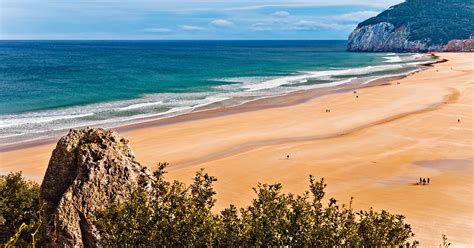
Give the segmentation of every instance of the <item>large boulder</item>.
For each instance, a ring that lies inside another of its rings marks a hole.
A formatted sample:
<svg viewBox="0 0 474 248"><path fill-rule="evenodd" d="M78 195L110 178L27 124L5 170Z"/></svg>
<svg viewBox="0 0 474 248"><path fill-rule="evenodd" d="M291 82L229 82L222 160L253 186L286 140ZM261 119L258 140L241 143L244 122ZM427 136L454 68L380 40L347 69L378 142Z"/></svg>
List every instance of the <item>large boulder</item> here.
<svg viewBox="0 0 474 248"><path fill-rule="evenodd" d="M72 130L65 136L60 139L52 154L41 188L41 199L44 204L44 212L46 235L45 246L50 247L99 247L100 237L94 225L95 213L112 202L121 201L130 193L129 189L138 183L148 183L151 176L150 172L137 162L127 140L114 132L101 129L88 128L81 130Z"/></svg>

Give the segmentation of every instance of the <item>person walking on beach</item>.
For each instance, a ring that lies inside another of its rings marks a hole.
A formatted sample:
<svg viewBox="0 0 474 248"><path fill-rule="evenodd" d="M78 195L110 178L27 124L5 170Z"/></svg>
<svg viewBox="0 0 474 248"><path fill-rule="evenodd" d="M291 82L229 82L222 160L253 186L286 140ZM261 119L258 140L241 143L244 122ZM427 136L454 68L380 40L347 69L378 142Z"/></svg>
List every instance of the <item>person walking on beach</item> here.
<svg viewBox="0 0 474 248"><path fill-rule="evenodd" d="M427 179L423 178L423 184L426 184L426 180Z"/></svg>
<svg viewBox="0 0 474 248"><path fill-rule="evenodd" d="M427 178L427 182L429 185L430 181L430 178Z"/></svg>
<svg viewBox="0 0 474 248"><path fill-rule="evenodd" d="M287 156L286 156L288 160L290 156L288 154Z"/></svg>
<svg viewBox="0 0 474 248"><path fill-rule="evenodd" d="M422 184L422 178L419 179L419 184Z"/></svg>

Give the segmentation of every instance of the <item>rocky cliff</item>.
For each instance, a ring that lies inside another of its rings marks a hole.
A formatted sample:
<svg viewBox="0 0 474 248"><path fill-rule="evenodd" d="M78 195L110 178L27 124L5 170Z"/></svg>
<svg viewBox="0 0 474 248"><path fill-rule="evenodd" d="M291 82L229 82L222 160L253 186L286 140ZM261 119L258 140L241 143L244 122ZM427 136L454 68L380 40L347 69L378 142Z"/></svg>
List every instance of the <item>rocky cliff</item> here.
<svg viewBox="0 0 474 248"><path fill-rule="evenodd" d="M417 52L440 51L456 51L465 52L474 51L474 2L470 0L409 0L398 5L394 6L375 17L369 19L359 24L357 28L349 35L348 51L386 52Z"/></svg>
<svg viewBox="0 0 474 248"><path fill-rule="evenodd" d="M137 162L127 140L113 132L100 129L85 129L83 130L71 130L67 135L60 139L52 154L41 188L41 200L45 204L44 211L47 247L95 247L100 242L100 237L93 223L95 213L112 202L121 201L126 197L131 186L141 183L148 183L151 173Z"/></svg>

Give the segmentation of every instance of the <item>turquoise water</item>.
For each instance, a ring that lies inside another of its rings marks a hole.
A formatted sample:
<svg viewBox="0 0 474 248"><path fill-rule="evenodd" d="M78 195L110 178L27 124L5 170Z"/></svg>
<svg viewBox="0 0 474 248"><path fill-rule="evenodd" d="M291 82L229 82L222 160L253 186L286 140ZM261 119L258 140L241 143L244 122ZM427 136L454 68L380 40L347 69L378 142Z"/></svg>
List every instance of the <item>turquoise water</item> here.
<svg viewBox="0 0 474 248"><path fill-rule="evenodd" d="M233 104L240 104L251 99L286 93L292 91L348 82L356 78L405 73L416 69L414 63L426 58L413 54L351 53L345 51L347 41L0 41L0 141L6 142L47 135L51 132L86 125L112 125L131 122L138 119L151 116L162 117L188 112L215 102L227 101Z"/></svg>

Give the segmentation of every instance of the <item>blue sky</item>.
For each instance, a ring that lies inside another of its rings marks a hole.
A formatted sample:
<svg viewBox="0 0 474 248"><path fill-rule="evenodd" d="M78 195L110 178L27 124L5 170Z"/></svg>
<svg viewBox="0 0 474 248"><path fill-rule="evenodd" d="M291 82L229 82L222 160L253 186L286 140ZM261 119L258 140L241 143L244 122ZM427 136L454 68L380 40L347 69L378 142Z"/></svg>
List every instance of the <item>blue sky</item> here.
<svg viewBox="0 0 474 248"><path fill-rule="evenodd" d="M346 39L357 23L377 14L390 6L401 2L404 0L362 0L358 1L338 0L272 0L243 0L237 1L223 0L76 0L0 0L0 39L7 39Z"/></svg>

